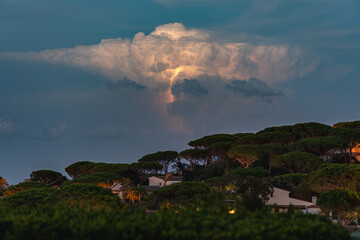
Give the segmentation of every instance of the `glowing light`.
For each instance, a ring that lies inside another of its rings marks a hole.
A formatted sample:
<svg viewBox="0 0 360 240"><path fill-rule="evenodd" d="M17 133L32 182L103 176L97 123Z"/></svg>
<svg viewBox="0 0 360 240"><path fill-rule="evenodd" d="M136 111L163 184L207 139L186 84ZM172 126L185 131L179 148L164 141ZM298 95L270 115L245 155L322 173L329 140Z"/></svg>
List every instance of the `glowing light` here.
<svg viewBox="0 0 360 240"><path fill-rule="evenodd" d="M168 96L167 103L171 103L174 102L175 98L171 91L174 81L178 75L183 69L183 67L181 66L175 69L171 69L169 70L174 72L173 73L171 77L170 78L170 85L167 95L168 93Z"/></svg>
<svg viewBox="0 0 360 240"><path fill-rule="evenodd" d="M228 213L231 214L235 214L235 210L233 209L231 210L229 210Z"/></svg>

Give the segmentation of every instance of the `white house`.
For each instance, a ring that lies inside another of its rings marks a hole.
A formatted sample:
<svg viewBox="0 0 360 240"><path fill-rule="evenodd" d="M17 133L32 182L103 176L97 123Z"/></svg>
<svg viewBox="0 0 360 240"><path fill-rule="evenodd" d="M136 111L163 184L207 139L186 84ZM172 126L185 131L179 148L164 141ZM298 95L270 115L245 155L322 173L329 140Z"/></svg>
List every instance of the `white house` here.
<svg viewBox="0 0 360 240"><path fill-rule="evenodd" d="M114 181L113 185L110 188L111 191L118 196L119 196L120 199L125 200L126 198L126 194L124 190L123 185L118 181Z"/></svg>
<svg viewBox="0 0 360 240"><path fill-rule="evenodd" d="M269 199L267 203L267 205L277 205L277 206L280 210L281 211L286 211L290 205L294 206L296 209L300 209L305 213L319 214L320 212L320 207L316 205L316 197L313 197L312 200L314 202L309 202L289 197L290 192L279 188L274 188L274 189L273 193L269 195Z"/></svg>
<svg viewBox="0 0 360 240"><path fill-rule="evenodd" d="M155 186L159 187L163 187L165 183L165 176L153 176L149 177L149 186L151 186L155 187ZM181 182L182 178L179 176L171 176L170 178L169 176L167 183L166 181L166 185L170 185L172 184Z"/></svg>

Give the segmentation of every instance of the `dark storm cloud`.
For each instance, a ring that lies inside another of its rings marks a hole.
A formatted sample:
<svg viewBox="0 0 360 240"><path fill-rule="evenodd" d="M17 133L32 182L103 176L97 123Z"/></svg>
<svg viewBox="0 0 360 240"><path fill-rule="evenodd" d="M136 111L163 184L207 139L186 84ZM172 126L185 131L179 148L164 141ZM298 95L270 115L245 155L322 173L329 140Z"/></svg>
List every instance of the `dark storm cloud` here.
<svg viewBox="0 0 360 240"><path fill-rule="evenodd" d="M147 87L138 83L137 83L134 81L130 80L125 77L124 78L119 80L115 82L109 82L105 83L106 87L110 90L125 89L141 90L145 90Z"/></svg>
<svg viewBox="0 0 360 240"><path fill-rule="evenodd" d="M173 85L171 91L172 93L175 97L179 97L181 94L185 94L194 97L201 97L207 94L208 94L208 90L204 87L196 80L191 80L185 79L181 82L177 82Z"/></svg>
<svg viewBox="0 0 360 240"><path fill-rule="evenodd" d="M285 95L281 92L283 91L270 88L266 83L256 78L251 78L248 80L234 80L229 84L227 84L225 88L233 90L234 92L239 93L246 97L253 97L255 96L263 98L266 97L276 97Z"/></svg>

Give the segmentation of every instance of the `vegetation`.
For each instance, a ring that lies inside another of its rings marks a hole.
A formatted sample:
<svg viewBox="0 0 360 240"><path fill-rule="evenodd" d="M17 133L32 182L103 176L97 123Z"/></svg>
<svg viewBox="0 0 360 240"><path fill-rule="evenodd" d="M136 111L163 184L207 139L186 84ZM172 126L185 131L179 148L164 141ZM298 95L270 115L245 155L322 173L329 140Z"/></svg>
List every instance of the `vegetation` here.
<svg viewBox="0 0 360 240"><path fill-rule="evenodd" d="M0 188L1 190L5 189L9 186L6 179L2 177L0 177Z"/></svg>
<svg viewBox="0 0 360 240"><path fill-rule="evenodd" d="M357 193L347 190L341 189L337 189L321 193L321 194L317 202L319 206L321 206L322 210L327 211L325 212L333 211L337 212L340 219L343 223L349 224L356 218L357 218L360 212L360 199Z"/></svg>
<svg viewBox="0 0 360 240"><path fill-rule="evenodd" d="M325 137L317 137L305 138L298 140L298 141L291 144L289 146L290 151L297 151L306 152L318 155L319 156L323 156L329 151L333 149L338 150L342 150L340 149L346 148L346 143L343 139L332 136L329 136Z"/></svg>
<svg viewBox="0 0 360 240"><path fill-rule="evenodd" d="M69 175L69 176L73 178L77 178L85 176L89 174L103 172L117 173L123 177L130 177L133 173L130 168L130 164L118 163L97 163L86 161L81 161L72 164L65 168L65 170Z"/></svg>
<svg viewBox="0 0 360 240"><path fill-rule="evenodd" d="M8 183L6 179L2 177L0 177L0 196L3 196L4 191L8 188L6 187L9 187Z"/></svg>
<svg viewBox="0 0 360 240"><path fill-rule="evenodd" d="M92 184L81 183L77 184L70 184L63 187L59 190L55 191L46 198L46 201L53 204L60 203L64 204L68 206L89 206L97 208L99 207L116 206L121 206L120 199L109 190L108 189Z"/></svg>
<svg viewBox="0 0 360 240"><path fill-rule="evenodd" d="M268 173L265 169L259 168L244 168L235 170L221 177L211 178L205 182L219 192L225 195L227 199L233 199L238 198L242 199L243 203L247 209L253 209L262 208L265 203L268 199L269 194L272 192L272 187L270 181L268 177Z"/></svg>
<svg viewBox="0 0 360 240"><path fill-rule="evenodd" d="M272 185L275 187L290 191L291 192L295 191L295 190L298 186L306 181L308 177L308 175L303 173L288 173L290 174L286 174L278 176L273 177L271 180Z"/></svg>
<svg viewBox="0 0 360 240"><path fill-rule="evenodd" d="M162 166L162 171L165 175L165 185L171 175L170 173L169 175L169 167L176 162L176 161L178 157L178 153L175 151L161 151L154 153L145 155L138 161L139 163L144 162L158 163L159 164Z"/></svg>
<svg viewBox="0 0 360 240"><path fill-rule="evenodd" d="M294 134L296 140L300 139L301 138L314 137L325 136L329 135L330 132L332 128L329 126L324 124L313 122L310 122L306 123L301 123L293 125L274 127L267 128L257 133L259 134L263 134L269 132L285 132Z"/></svg>
<svg viewBox="0 0 360 240"><path fill-rule="evenodd" d="M162 170L163 168L163 167L160 163L151 161L141 161L131 164L131 169L135 172L140 176L140 184L143 184L146 176L150 174L154 174Z"/></svg>
<svg viewBox="0 0 360 240"><path fill-rule="evenodd" d="M18 192L17 193L2 199L0 204L2 204L9 208L13 208L24 207L22 206L33 208L46 203L47 202L46 200L49 195L57 191L55 188L34 188L36 189L31 189Z"/></svg>
<svg viewBox="0 0 360 240"><path fill-rule="evenodd" d="M330 190L339 189L345 189L360 192L360 165L346 164L324 164L314 172L309 175L310 180L309 181L310 186L315 192L319 193Z"/></svg>
<svg viewBox="0 0 360 240"><path fill-rule="evenodd" d="M4 196L9 196L13 195L18 192L20 192L26 190L34 189L39 188L48 188L46 187L48 186L43 183L38 182L34 182L28 181L30 182L24 182L14 185L8 187L4 192Z"/></svg>
<svg viewBox="0 0 360 240"><path fill-rule="evenodd" d="M211 190L209 186L203 183L197 182L182 182L163 187L153 192L149 197L148 201L151 208L163 207L168 208L178 208L182 206L187 206L195 203L201 201L205 201L207 196Z"/></svg>
<svg viewBox="0 0 360 240"><path fill-rule="evenodd" d="M133 164L80 161L70 165L64 169L72 179L68 180L61 173L50 170L38 170L31 173L29 181L9 186L4 178L0 177L0 195L5 196L0 199L0 239L177 239L290 239L343 239L351 239L347 231L341 226L335 225L325 217L300 214L292 206L287 214L271 213L266 203L275 186L290 191L290 196L307 201L313 196L318 196L318 202L324 213L331 211L339 216L341 222L348 224L359 214L360 204L360 166L352 155L351 150L360 143L360 121L337 123L334 127L314 122L267 128L256 133L216 134L203 137L189 142L190 148L180 152L172 151L161 151L145 155ZM161 174L165 180L165 186L156 190L146 187L149 176ZM166 186L170 177L180 175L184 181ZM121 198L112 193L119 190Z"/></svg>
<svg viewBox="0 0 360 240"><path fill-rule="evenodd" d="M120 181L122 178L122 176L116 173L111 173L101 172L99 173L95 173L84 176L85 177L76 178L72 180L66 182L65 185L69 184L78 183L90 183L95 184L99 186L102 186L106 188L110 188L113 184L116 181Z"/></svg>
<svg viewBox="0 0 360 240"><path fill-rule="evenodd" d="M314 171L325 161L319 157L313 154L302 152L289 152L291 153L284 154L277 157L273 159L272 164L275 167L277 167L285 169L291 173L309 173Z"/></svg>
<svg viewBox="0 0 360 240"><path fill-rule="evenodd" d="M219 207L211 206L198 207L198 211L194 208L183 208L176 211L168 210L149 214L142 211L114 210L83 208L76 207L72 208L59 206L55 207L44 206L37 209L15 209L10 211L0 208L0 213L2 217L0 221L0 238L15 240L31 239L44 240L56 240L71 239L75 240L121 239L125 240L140 239L156 240L161 239L181 240L188 239L208 240L213 239L239 239L256 240L260 239L275 240L288 240L290 235L292 240L335 240L339 239L346 240L352 240L347 230L341 226L333 224L329 219L320 216L299 214L274 214L264 211L249 212L239 205L234 215L229 214L224 206L216 205Z"/></svg>
<svg viewBox="0 0 360 240"><path fill-rule="evenodd" d="M228 152L228 157L233 158L240 163L243 167L243 168L247 168L251 166L253 163L259 159L261 152L261 146L259 145L234 145Z"/></svg>
<svg viewBox="0 0 360 240"><path fill-rule="evenodd" d="M59 186L68 179L60 173L55 171L49 170L36 170L38 171L33 171L30 175L30 180L34 182L39 182L43 183L48 186Z"/></svg>

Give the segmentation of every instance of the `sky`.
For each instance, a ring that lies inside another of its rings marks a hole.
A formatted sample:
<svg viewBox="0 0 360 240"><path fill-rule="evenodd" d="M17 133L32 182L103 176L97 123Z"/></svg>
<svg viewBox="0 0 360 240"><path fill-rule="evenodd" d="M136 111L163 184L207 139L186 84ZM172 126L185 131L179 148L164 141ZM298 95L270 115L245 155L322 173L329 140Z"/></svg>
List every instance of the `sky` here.
<svg viewBox="0 0 360 240"><path fill-rule="evenodd" d="M0 0L0 175L13 185L27 178L33 170L50 169L64 173L64 168L77 161L133 163L146 154L166 150L180 151L187 148L187 142L203 136L218 133L256 132L266 127L306 122L319 122L332 125L338 122L360 120L359 102L360 78L360 2L356 0L273 0L225 0L221 1L209 0L75 0L32 0Z"/></svg>

